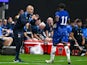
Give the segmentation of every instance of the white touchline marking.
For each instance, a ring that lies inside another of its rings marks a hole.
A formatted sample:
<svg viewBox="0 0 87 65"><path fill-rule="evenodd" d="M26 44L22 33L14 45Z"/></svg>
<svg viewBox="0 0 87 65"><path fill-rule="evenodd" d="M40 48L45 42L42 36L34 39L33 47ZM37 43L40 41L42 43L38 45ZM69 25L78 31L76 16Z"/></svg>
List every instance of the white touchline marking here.
<svg viewBox="0 0 87 65"><path fill-rule="evenodd" d="M81 60L75 60L78 61L87 61L87 60L83 60L79 59Z"/></svg>
<svg viewBox="0 0 87 65"><path fill-rule="evenodd" d="M0 64L26 64L27 65L32 64L36 64L43 65L43 64L39 62L40 63L33 63L29 62L31 63L25 63L27 62L23 63L25 62L21 63L9 62L0 62ZM62 64L58 64L56 65L60 65ZM47 64L47 63L46 62L46 64Z"/></svg>
<svg viewBox="0 0 87 65"><path fill-rule="evenodd" d="M8 64L6 63L11 64L36 64L45 63L45 61L31 61L29 62L0 62L0 64ZM87 60L83 60L79 59L81 60L74 60L73 62L79 61L77 62L86 61L87 61ZM68 62L65 60L60 60L58 61L53 61L56 62Z"/></svg>
<svg viewBox="0 0 87 65"><path fill-rule="evenodd" d="M0 64L8 64L6 63L10 64L14 64L18 62L0 62ZM19 64L30 64L28 63L20 63L22 62L18 63Z"/></svg>

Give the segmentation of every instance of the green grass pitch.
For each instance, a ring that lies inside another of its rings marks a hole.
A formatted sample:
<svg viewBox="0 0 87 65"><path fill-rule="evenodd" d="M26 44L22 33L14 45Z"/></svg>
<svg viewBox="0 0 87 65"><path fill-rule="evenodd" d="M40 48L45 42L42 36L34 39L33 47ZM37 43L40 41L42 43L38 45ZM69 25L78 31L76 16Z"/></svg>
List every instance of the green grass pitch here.
<svg viewBox="0 0 87 65"><path fill-rule="evenodd" d="M13 62L14 56L12 56L0 55L0 65L68 65L66 59L66 57L64 56L56 56L55 59L54 63L50 64L45 63L45 61L47 58L48 60L50 56L48 55L35 55L25 54L21 54L21 56L20 56L23 61L24 59L24 62L22 63L15 63ZM78 56L71 56L71 61L72 61L71 65L87 65L87 56L82 56L84 57Z"/></svg>

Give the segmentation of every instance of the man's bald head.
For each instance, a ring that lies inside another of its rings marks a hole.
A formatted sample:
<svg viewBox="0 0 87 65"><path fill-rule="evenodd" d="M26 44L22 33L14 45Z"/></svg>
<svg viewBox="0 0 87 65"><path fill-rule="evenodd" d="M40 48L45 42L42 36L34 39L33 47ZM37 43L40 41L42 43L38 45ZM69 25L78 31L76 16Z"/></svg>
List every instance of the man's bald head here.
<svg viewBox="0 0 87 65"><path fill-rule="evenodd" d="M33 14L34 12L34 7L32 5L28 5L26 9L26 10L29 14Z"/></svg>
<svg viewBox="0 0 87 65"><path fill-rule="evenodd" d="M42 21L39 25L39 27L42 31L46 26L47 25L43 22Z"/></svg>
<svg viewBox="0 0 87 65"><path fill-rule="evenodd" d="M53 25L53 18L51 17L50 16L47 20L47 22L49 25Z"/></svg>

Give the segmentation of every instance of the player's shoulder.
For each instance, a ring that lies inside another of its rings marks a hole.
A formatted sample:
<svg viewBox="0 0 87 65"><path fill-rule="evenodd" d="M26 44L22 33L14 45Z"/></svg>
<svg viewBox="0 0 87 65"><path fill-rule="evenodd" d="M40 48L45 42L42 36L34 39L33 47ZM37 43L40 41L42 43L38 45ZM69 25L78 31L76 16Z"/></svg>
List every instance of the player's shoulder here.
<svg viewBox="0 0 87 65"><path fill-rule="evenodd" d="M65 14L69 14L67 10L64 10L63 13Z"/></svg>
<svg viewBox="0 0 87 65"><path fill-rule="evenodd" d="M55 15L60 15L60 13L61 12L57 11L56 10Z"/></svg>
<svg viewBox="0 0 87 65"><path fill-rule="evenodd" d="M69 14L67 10L62 10L64 11L56 11L55 15L67 14Z"/></svg>

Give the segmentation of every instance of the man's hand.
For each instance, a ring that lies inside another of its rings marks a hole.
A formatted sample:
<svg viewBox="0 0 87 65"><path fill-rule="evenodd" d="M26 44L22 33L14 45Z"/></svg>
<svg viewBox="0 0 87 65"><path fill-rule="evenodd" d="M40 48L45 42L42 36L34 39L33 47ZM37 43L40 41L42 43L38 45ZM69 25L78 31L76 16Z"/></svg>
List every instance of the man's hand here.
<svg viewBox="0 0 87 65"><path fill-rule="evenodd" d="M32 19L37 20L38 18L35 14L34 16L33 14Z"/></svg>

